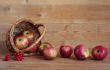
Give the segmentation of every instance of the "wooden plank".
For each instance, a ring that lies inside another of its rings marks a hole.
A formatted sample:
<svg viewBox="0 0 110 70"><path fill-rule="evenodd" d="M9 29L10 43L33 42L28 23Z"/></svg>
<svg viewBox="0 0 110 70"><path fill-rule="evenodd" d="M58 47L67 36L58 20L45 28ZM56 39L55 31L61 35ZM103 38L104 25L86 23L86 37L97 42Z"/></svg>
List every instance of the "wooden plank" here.
<svg viewBox="0 0 110 70"><path fill-rule="evenodd" d="M110 7L110 6L95 5L62 5L60 6L51 6L53 7L50 6L46 8L44 8L45 10L46 16L47 18L56 19L74 19L72 20L77 19L84 19L91 20L106 19L107 21L107 17L109 20L109 17L110 13L109 15L110 9L109 11Z"/></svg>
<svg viewBox="0 0 110 70"><path fill-rule="evenodd" d="M17 5L0 5L0 16L18 16L22 15L23 16L24 15L26 11L25 12L26 8L25 10L26 6L24 5L19 5L21 6Z"/></svg>
<svg viewBox="0 0 110 70"><path fill-rule="evenodd" d="M99 0L101 1L97 0L28 0L28 4L31 5L60 5L69 4L82 5L80 4L85 5L85 4L88 5L92 5L90 4L95 5L93 4L102 5L110 5L110 1L108 0Z"/></svg>
<svg viewBox="0 0 110 70"><path fill-rule="evenodd" d="M41 13L41 14L39 22L41 22L46 23L44 22L50 23L54 22L59 23L57 22L68 23L72 23L70 22L75 23L73 22L78 23L83 22L83 23L87 22L86 23L95 21L99 23L104 22L109 22L109 17L110 13L109 15L110 9L109 11L110 7L109 6L95 5L62 5L58 6L59 5L55 6L47 6L43 7L43 11L42 9L40 13ZM27 16L30 16L31 15L31 16L34 20L37 16L35 14L40 14L38 13L37 13L33 11L32 12L33 14L29 14L29 15L27 14ZM28 10L27 13L28 13L32 13L31 12L31 10ZM37 8L36 9L37 11Z"/></svg>
<svg viewBox="0 0 110 70"><path fill-rule="evenodd" d="M13 6L1 6L0 9L0 15L3 16L16 16L20 17L29 18L38 22L43 23L108 23L110 22L109 17L110 19L109 15L110 17L109 11L110 13L110 6L98 5L59 5L53 6L49 5L43 6L36 5L38 6L34 5L33 6L27 5L28 6L24 5L15 5L17 6L11 5Z"/></svg>
<svg viewBox="0 0 110 70"><path fill-rule="evenodd" d="M10 12L12 16L12 14L15 15L24 15L24 14L28 16L31 16L33 18L40 15L43 17L41 18L46 18L42 20L47 20L45 19L50 20L48 19L55 20L59 20L57 19L66 20L64 19L68 20L72 21L72 20L80 18L79 19L79 20L83 19L88 20L86 19L90 20L94 20L99 19L108 20L109 18L109 12L110 12L109 8L110 8L109 6L99 5L63 5L57 6L59 5L55 6L52 6L51 5L47 6L43 7L45 6L30 6L32 7L28 6L14 6L8 7L10 6L5 7L7 6L3 7L1 5L1 16L3 13L6 14L8 13L5 11L10 11L8 12L10 15ZM66 13L66 14L63 12L64 10ZM26 13L28 14L25 14Z"/></svg>
<svg viewBox="0 0 110 70"><path fill-rule="evenodd" d="M110 32L110 24L106 23L101 23L103 24L99 24L98 27L101 33L102 32Z"/></svg>
<svg viewBox="0 0 110 70"><path fill-rule="evenodd" d="M0 5L11 5L22 4L26 4L26 0L10 0L4 1L6 0L0 0Z"/></svg>
<svg viewBox="0 0 110 70"><path fill-rule="evenodd" d="M104 42L102 41L108 41L109 43L110 39L109 41L110 38L109 35L110 37L110 32L100 32L98 36L100 41Z"/></svg>

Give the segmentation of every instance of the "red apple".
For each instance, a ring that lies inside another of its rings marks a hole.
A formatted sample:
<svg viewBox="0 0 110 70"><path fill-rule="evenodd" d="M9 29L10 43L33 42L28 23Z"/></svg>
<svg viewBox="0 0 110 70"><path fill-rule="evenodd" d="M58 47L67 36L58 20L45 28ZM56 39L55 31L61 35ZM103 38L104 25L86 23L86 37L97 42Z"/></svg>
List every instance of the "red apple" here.
<svg viewBox="0 0 110 70"><path fill-rule="evenodd" d="M95 47L94 47L92 51L92 56L95 57L93 58L97 60L101 60L105 59L108 53L106 48L103 46L99 45Z"/></svg>
<svg viewBox="0 0 110 70"><path fill-rule="evenodd" d="M43 50L43 54L44 58L50 60L54 59L57 55L57 52L55 48L51 47L52 48L46 48Z"/></svg>
<svg viewBox="0 0 110 70"><path fill-rule="evenodd" d="M73 50L72 46L68 45L61 45L59 50L60 54L63 58L68 58L72 55L73 51Z"/></svg>
<svg viewBox="0 0 110 70"><path fill-rule="evenodd" d="M39 48L39 51L40 55L43 55L43 50L46 48L52 48L53 47L50 43L46 42L45 42L41 44Z"/></svg>
<svg viewBox="0 0 110 70"><path fill-rule="evenodd" d="M34 37L34 33L32 31L28 30L27 30L25 31L24 31L22 35L23 35L29 39L30 40L32 40Z"/></svg>
<svg viewBox="0 0 110 70"><path fill-rule="evenodd" d="M25 37L21 35L22 36L17 36L15 39L15 43L17 48L20 49L26 49L24 48L28 47L29 43L29 40Z"/></svg>
<svg viewBox="0 0 110 70"><path fill-rule="evenodd" d="M74 53L75 57L79 60L83 60L88 58L90 54L88 49L82 44L79 45L74 48Z"/></svg>

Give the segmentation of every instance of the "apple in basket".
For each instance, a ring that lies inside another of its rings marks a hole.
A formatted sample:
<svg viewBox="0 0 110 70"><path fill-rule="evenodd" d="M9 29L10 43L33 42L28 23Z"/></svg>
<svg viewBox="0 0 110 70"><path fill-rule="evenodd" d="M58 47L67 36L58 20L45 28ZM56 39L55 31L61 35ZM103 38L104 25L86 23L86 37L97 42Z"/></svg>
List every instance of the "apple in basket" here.
<svg viewBox="0 0 110 70"><path fill-rule="evenodd" d="M92 49L92 57L93 55L94 59L99 60L104 60L107 56L108 53L107 48L103 47L105 46L98 45Z"/></svg>
<svg viewBox="0 0 110 70"><path fill-rule="evenodd" d="M22 35L18 36L15 38L15 43L17 48L20 49L24 49L28 47L29 43L29 42L28 38Z"/></svg>
<svg viewBox="0 0 110 70"><path fill-rule="evenodd" d="M30 40L32 40L34 37L34 33L32 31L28 30L25 31L21 34L26 37Z"/></svg>
<svg viewBox="0 0 110 70"><path fill-rule="evenodd" d="M86 45L80 44L78 45L74 48L74 53L75 57L79 60L84 60L88 58L90 54L89 51L85 46Z"/></svg>
<svg viewBox="0 0 110 70"><path fill-rule="evenodd" d="M36 52L37 53L39 48L39 44L36 44L33 48L28 51L31 52Z"/></svg>
<svg viewBox="0 0 110 70"><path fill-rule="evenodd" d="M53 47L49 42L46 42L42 43L39 47L38 52L39 50L40 55L43 55L43 50L46 48L52 48Z"/></svg>

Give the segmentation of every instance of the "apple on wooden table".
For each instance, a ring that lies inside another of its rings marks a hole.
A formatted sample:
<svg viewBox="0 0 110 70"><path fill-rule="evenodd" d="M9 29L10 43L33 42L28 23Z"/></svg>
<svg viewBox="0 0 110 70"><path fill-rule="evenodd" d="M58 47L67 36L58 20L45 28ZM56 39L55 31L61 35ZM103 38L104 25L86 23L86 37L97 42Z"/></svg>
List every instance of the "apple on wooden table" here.
<svg viewBox="0 0 110 70"><path fill-rule="evenodd" d="M51 60L56 58L57 56L57 52L55 48L53 47L48 47L50 48L45 48L43 51L43 57L46 59Z"/></svg>
<svg viewBox="0 0 110 70"><path fill-rule="evenodd" d="M104 60L107 56L108 53L107 48L103 47L105 46L98 45L92 49L92 57L93 55L94 59L99 60Z"/></svg>
<svg viewBox="0 0 110 70"><path fill-rule="evenodd" d="M72 46L68 45L61 45L59 50L61 57L66 58L72 57L71 56L73 52L73 50Z"/></svg>
<svg viewBox="0 0 110 70"><path fill-rule="evenodd" d="M75 57L79 60L84 60L88 58L90 54L89 51L85 46L86 45L80 44L78 45L74 48L74 53Z"/></svg>

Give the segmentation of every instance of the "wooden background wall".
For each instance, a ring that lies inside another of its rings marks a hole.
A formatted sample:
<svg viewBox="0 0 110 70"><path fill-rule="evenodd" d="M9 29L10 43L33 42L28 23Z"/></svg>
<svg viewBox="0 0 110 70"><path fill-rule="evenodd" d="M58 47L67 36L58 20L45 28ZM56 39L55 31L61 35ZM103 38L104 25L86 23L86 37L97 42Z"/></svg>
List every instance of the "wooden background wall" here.
<svg viewBox="0 0 110 70"><path fill-rule="evenodd" d="M42 23L47 26L47 32L44 38L43 37L43 41L48 41L54 45L55 47L59 47L60 44L65 43L75 46L78 44L83 43L87 45L89 47L93 47L97 44L101 44L104 45L109 48L110 46L110 0L0 0L0 45L1 43L0 47L4 48L0 50L4 51L2 50L5 49L6 49L4 42L5 38L5 34L6 32L14 22L22 18L26 18L31 19L35 22L38 23Z"/></svg>

